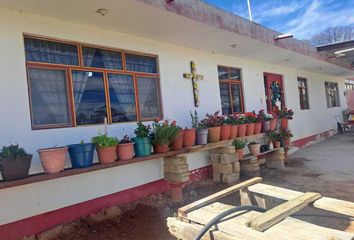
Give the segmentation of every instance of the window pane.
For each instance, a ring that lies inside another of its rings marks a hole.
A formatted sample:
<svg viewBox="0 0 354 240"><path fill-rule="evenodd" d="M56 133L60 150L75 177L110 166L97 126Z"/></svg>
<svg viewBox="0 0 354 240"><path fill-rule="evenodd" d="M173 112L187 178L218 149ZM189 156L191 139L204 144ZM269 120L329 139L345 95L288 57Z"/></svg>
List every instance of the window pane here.
<svg viewBox="0 0 354 240"><path fill-rule="evenodd" d="M241 78L241 71L240 69L230 68L229 71L230 77L229 75L230 80L239 80L240 82Z"/></svg>
<svg viewBox="0 0 354 240"><path fill-rule="evenodd" d="M241 88L240 84L232 84L231 86L233 105L233 111L236 112L242 112L241 95Z"/></svg>
<svg viewBox="0 0 354 240"><path fill-rule="evenodd" d="M91 67L100 68L121 70L122 68L122 62L121 53L119 52L111 51L95 48L86 47L82 47L83 61L84 66Z"/></svg>
<svg viewBox="0 0 354 240"><path fill-rule="evenodd" d="M76 113L76 121L77 125L93 124L104 123L104 119L107 115L106 112L105 89L104 91L103 73L98 72L78 71L73 71L72 75L73 83L74 100Z"/></svg>
<svg viewBox="0 0 354 240"><path fill-rule="evenodd" d="M157 66L156 57L143 56L139 55L125 53L126 63L126 67L128 71L140 72L153 73L157 73Z"/></svg>
<svg viewBox="0 0 354 240"><path fill-rule="evenodd" d="M47 63L59 64L72 65L78 65L77 45L61 43L42 40L27 38L24 39L25 45L26 61L40 62Z"/></svg>
<svg viewBox="0 0 354 240"><path fill-rule="evenodd" d="M339 93L338 89L338 85L337 83L325 82L325 89L326 93L327 107L331 108L332 107L338 107L340 106Z"/></svg>
<svg viewBox="0 0 354 240"><path fill-rule="evenodd" d="M218 70L219 81L220 80L227 80L228 78L228 68L224 67L220 67L219 65Z"/></svg>
<svg viewBox="0 0 354 240"><path fill-rule="evenodd" d="M66 70L57 70L43 69L29 68L28 71L30 85L31 99L32 121L34 126L58 124L59 125L70 125L70 115L69 113L68 102L66 80Z"/></svg>
<svg viewBox="0 0 354 240"><path fill-rule="evenodd" d="M139 102L141 118L154 118L159 117L161 116L159 104L158 90L157 83L157 78L140 77L139 76L137 80L138 86Z"/></svg>
<svg viewBox="0 0 354 240"><path fill-rule="evenodd" d="M221 99L222 113L225 115L232 114L231 103L230 97L229 84L227 83L221 83L219 84L220 88L220 93Z"/></svg>
<svg viewBox="0 0 354 240"><path fill-rule="evenodd" d="M122 122L133 121L137 120L136 112L135 99L134 84L132 75L112 74L108 74L109 82L110 102L111 106L112 120L114 122Z"/></svg>

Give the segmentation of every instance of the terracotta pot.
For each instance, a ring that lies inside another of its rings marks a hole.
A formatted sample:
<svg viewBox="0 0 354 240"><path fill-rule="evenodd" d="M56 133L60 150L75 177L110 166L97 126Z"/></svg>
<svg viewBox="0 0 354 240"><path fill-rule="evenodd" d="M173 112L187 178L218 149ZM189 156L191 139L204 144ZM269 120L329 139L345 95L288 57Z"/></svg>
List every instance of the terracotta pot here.
<svg viewBox="0 0 354 240"><path fill-rule="evenodd" d="M117 157L116 152L116 146L112 146L114 147L100 148L102 147L96 147L97 152L98 156L98 157L100 164L104 164L111 163L115 162Z"/></svg>
<svg viewBox="0 0 354 240"><path fill-rule="evenodd" d="M247 130L246 124L240 124L242 125L238 125L238 131L237 136L238 138L243 137L247 136L246 135L246 128Z"/></svg>
<svg viewBox="0 0 354 240"><path fill-rule="evenodd" d="M257 122L256 124L255 122L254 133L255 134L260 134L262 130L262 122Z"/></svg>
<svg viewBox="0 0 354 240"><path fill-rule="evenodd" d="M238 158L239 161L243 160L243 149L236 149L237 154Z"/></svg>
<svg viewBox="0 0 354 240"><path fill-rule="evenodd" d="M276 148L280 148L280 141L273 141L273 147Z"/></svg>
<svg viewBox="0 0 354 240"><path fill-rule="evenodd" d="M255 123L249 123L247 124L246 125L246 136L249 136L254 134L255 127Z"/></svg>
<svg viewBox="0 0 354 240"><path fill-rule="evenodd" d="M248 145L249 150L251 155L252 155L256 156L260 154L260 146L262 146L258 143L256 144L254 144Z"/></svg>
<svg viewBox="0 0 354 240"><path fill-rule="evenodd" d="M284 118L282 118L280 122L280 125L281 129L285 130L288 129L288 119Z"/></svg>
<svg viewBox="0 0 354 240"><path fill-rule="evenodd" d="M285 147L289 147L290 145L291 140L292 139L288 138L284 140L284 145Z"/></svg>
<svg viewBox="0 0 354 240"><path fill-rule="evenodd" d="M176 138L172 144L173 150L181 150L183 147L183 130L182 130L178 132L178 134Z"/></svg>
<svg viewBox="0 0 354 240"><path fill-rule="evenodd" d="M230 139L233 139L237 137L238 131L238 125L231 125L230 134Z"/></svg>
<svg viewBox="0 0 354 240"><path fill-rule="evenodd" d="M184 129L183 132L183 147L191 147L191 146L195 145L196 135L196 130L192 128L193 129Z"/></svg>
<svg viewBox="0 0 354 240"><path fill-rule="evenodd" d="M199 145L203 145L208 143L208 129L204 128L206 129L197 129L196 134L196 144Z"/></svg>
<svg viewBox="0 0 354 240"><path fill-rule="evenodd" d="M230 125L224 125L220 126L220 140L225 140L230 139L230 135L231 127Z"/></svg>
<svg viewBox="0 0 354 240"><path fill-rule="evenodd" d="M262 125L263 125L262 128L262 132L265 133L270 131L270 121L264 121Z"/></svg>
<svg viewBox="0 0 354 240"><path fill-rule="evenodd" d="M132 159L134 155L134 143L125 143L123 144L118 144L116 147L116 152L118 160L125 160Z"/></svg>
<svg viewBox="0 0 354 240"><path fill-rule="evenodd" d="M274 131L276 129L277 125L277 119L274 118L269 121L270 123L270 131Z"/></svg>
<svg viewBox="0 0 354 240"><path fill-rule="evenodd" d="M154 152L155 153L165 153L169 151L169 147L168 144L162 144L160 145L155 145L153 146Z"/></svg>
<svg viewBox="0 0 354 240"><path fill-rule="evenodd" d="M214 143L220 141L220 135L221 129L219 125L218 127L214 127L208 128L208 142L210 143Z"/></svg>
<svg viewBox="0 0 354 240"><path fill-rule="evenodd" d="M38 151L41 162L43 168L46 173L56 173L64 170L64 168L66 157L68 151L68 147L58 147L60 148L55 148L39 149Z"/></svg>

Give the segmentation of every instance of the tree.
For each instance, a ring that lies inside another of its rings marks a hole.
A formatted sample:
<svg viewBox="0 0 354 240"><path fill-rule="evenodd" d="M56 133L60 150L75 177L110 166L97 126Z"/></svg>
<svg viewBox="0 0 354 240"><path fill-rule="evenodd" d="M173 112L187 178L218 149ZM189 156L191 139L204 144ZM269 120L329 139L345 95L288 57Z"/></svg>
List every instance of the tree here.
<svg viewBox="0 0 354 240"><path fill-rule="evenodd" d="M345 41L354 40L354 24L350 24L352 25L343 26L331 27L326 29L320 33L312 37L310 41L315 46L325 45L328 44Z"/></svg>

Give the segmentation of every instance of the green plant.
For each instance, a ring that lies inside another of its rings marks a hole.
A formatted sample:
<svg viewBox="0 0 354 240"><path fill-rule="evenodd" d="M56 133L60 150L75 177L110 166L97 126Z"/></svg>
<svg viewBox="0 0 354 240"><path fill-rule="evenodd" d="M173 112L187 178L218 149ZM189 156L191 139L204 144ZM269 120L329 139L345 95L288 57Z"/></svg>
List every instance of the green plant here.
<svg viewBox="0 0 354 240"><path fill-rule="evenodd" d="M275 114L277 115L279 119L283 118L291 120L293 119L294 112L290 109L289 110L286 108L280 110L278 109L277 108Z"/></svg>
<svg viewBox="0 0 354 240"><path fill-rule="evenodd" d="M91 142L97 146L104 148L113 147L117 145L119 141L116 137L108 137L108 136L104 134L98 133L98 135L92 138Z"/></svg>
<svg viewBox="0 0 354 240"><path fill-rule="evenodd" d="M247 141L245 140L244 140L235 139L232 144L238 151L238 149L242 149L247 145Z"/></svg>
<svg viewBox="0 0 354 240"><path fill-rule="evenodd" d="M124 135L123 139L120 140L119 144L133 143L131 142L133 142L131 138L127 135Z"/></svg>
<svg viewBox="0 0 354 240"><path fill-rule="evenodd" d="M31 155L29 154L22 148L17 144L15 145L11 144L10 146L3 146L1 151L0 154L0 159L9 158L15 158L27 156Z"/></svg>
<svg viewBox="0 0 354 240"><path fill-rule="evenodd" d="M267 136L269 141L279 141L281 140L281 136L279 132L280 131L269 131L268 136Z"/></svg>
<svg viewBox="0 0 354 240"><path fill-rule="evenodd" d="M244 123L254 123L258 122L258 120L255 113L253 112L247 112L243 115L245 115L245 119Z"/></svg>
<svg viewBox="0 0 354 240"><path fill-rule="evenodd" d="M153 123L152 136L152 143L155 145L160 145L169 144L173 141L174 141L178 134L178 133L181 129L181 128L177 126L175 121L171 122L171 123L167 120L163 121L165 122L160 122L156 121Z"/></svg>
<svg viewBox="0 0 354 240"><path fill-rule="evenodd" d="M224 117L221 115L219 115L219 111L217 111L213 114L206 114L205 118L201 121L206 127L211 128L209 127L214 127L221 126L223 123Z"/></svg>
<svg viewBox="0 0 354 240"><path fill-rule="evenodd" d="M151 128L150 125L146 126L140 122L138 122L137 125L137 127L134 132L135 133L137 137L144 138L142 137L147 137L149 136L151 132Z"/></svg>
<svg viewBox="0 0 354 240"><path fill-rule="evenodd" d="M289 129L283 130L284 129L280 130L279 135L280 140L291 139L289 138L293 137L293 135Z"/></svg>
<svg viewBox="0 0 354 240"><path fill-rule="evenodd" d="M199 129L203 129L207 128L207 126L201 122L199 120L198 114L196 110L195 110L193 115L191 111L190 110L190 114L192 123L192 128Z"/></svg>

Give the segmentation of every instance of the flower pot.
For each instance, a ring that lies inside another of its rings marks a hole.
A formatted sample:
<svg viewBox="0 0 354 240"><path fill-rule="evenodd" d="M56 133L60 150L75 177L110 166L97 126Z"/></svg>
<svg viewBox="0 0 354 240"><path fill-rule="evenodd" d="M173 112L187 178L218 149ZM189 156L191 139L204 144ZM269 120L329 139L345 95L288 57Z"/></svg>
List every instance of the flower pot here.
<svg viewBox="0 0 354 240"><path fill-rule="evenodd" d="M208 128L208 142L210 143L214 143L220 141L220 130L221 130L219 126L218 127L214 127Z"/></svg>
<svg viewBox="0 0 354 240"><path fill-rule="evenodd" d="M284 145L285 147L289 147L290 146L290 142L291 142L290 138L288 138L284 140Z"/></svg>
<svg viewBox="0 0 354 240"><path fill-rule="evenodd" d="M239 161L243 160L243 149L236 149L237 154L238 158Z"/></svg>
<svg viewBox="0 0 354 240"><path fill-rule="evenodd" d="M263 124L262 128L262 132L265 133L270 131L270 121L264 121Z"/></svg>
<svg viewBox="0 0 354 240"><path fill-rule="evenodd" d="M169 151L169 147L168 144L161 144L159 145L155 145L153 146L154 152L155 153L165 153Z"/></svg>
<svg viewBox="0 0 354 240"><path fill-rule="evenodd" d="M285 130L288 129L288 119L284 118L282 118L280 122L280 125L281 129Z"/></svg>
<svg viewBox="0 0 354 240"><path fill-rule="evenodd" d="M280 141L273 141L273 147L276 148L280 148Z"/></svg>
<svg viewBox="0 0 354 240"><path fill-rule="evenodd" d="M68 145L68 149L71 162L73 168L79 168L88 167L92 165L95 146L94 144L90 143L86 143L82 144L76 144Z"/></svg>
<svg viewBox="0 0 354 240"><path fill-rule="evenodd" d="M179 131L177 136L175 140L174 140L172 144L173 150L181 150L183 147L183 130Z"/></svg>
<svg viewBox="0 0 354 240"><path fill-rule="evenodd" d="M116 151L117 159L120 160L125 160L132 159L134 155L134 143L121 143L116 146Z"/></svg>
<svg viewBox="0 0 354 240"><path fill-rule="evenodd" d="M237 137L238 131L238 125L231 125L230 134L230 139L233 139Z"/></svg>
<svg viewBox="0 0 354 240"><path fill-rule="evenodd" d="M107 164L115 162L117 158L116 151L116 146L112 146L112 147L103 148L99 147L96 148L98 156L98 157L100 164Z"/></svg>
<svg viewBox="0 0 354 240"><path fill-rule="evenodd" d="M29 171L31 163L32 155L28 155L26 156L14 158L4 158L0 160L0 169L3 180L7 181L12 180L24 178L28 176Z"/></svg>
<svg viewBox="0 0 354 240"><path fill-rule="evenodd" d="M224 126L220 126L220 140L226 140L230 139L230 134L231 126L229 125L222 125Z"/></svg>
<svg viewBox="0 0 354 240"><path fill-rule="evenodd" d="M184 129L183 132L183 147L190 147L194 145L195 145L196 137L196 130L192 128L193 129Z"/></svg>
<svg viewBox="0 0 354 240"><path fill-rule="evenodd" d="M262 122L257 122L256 124L255 122L254 129L254 134L260 134L262 130Z"/></svg>
<svg viewBox="0 0 354 240"><path fill-rule="evenodd" d="M197 129L196 132L196 144L199 145L203 145L208 143L208 129Z"/></svg>
<svg viewBox="0 0 354 240"><path fill-rule="evenodd" d="M252 155L256 156L260 154L260 146L262 146L258 143L256 144L252 144L248 145L249 150L251 155Z"/></svg>
<svg viewBox="0 0 354 240"><path fill-rule="evenodd" d="M135 155L137 157L141 157L151 155L151 139L148 137L135 137L137 138L133 138Z"/></svg>
<svg viewBox="0 0 354 240"><path fill-rule="evenodd" d="M263 144L265 145L261 145L261 150L260 148L262 154L263 151L264 152L266 152L270 150L270 148L269 144Z"/></svg>
<svg viewBox="0 0 354 240"><path fill-rule="evenodd" d="M276 129L277 125L277 119L274 118L269 121L270 123L270 131L274 131Z"/></svg>
<svg viewBox="0 0 354 240"><path fill-rule="evenodd" d="M39 149L38 151L41 162L43 168L46 173L56 173L64 170L64 168L66 157L68 151L68 147L58 147L60 148L55 148Z"/></svg>
<svg viewBox="0 0 354 240"><path fill-rule="evenodd" d="M238 131L237 136L238 138L243 137L247 136L246 135L246 131L247 129L246 124L240 124L242 125L238 125Z"/></svg>
<svg viewBox="0 0 354 240"><path fill-rule="evenodd" d="M249 123L247 124L246 125L246 136L249 136L254 134L255 127L255 123Z"/></svg>

